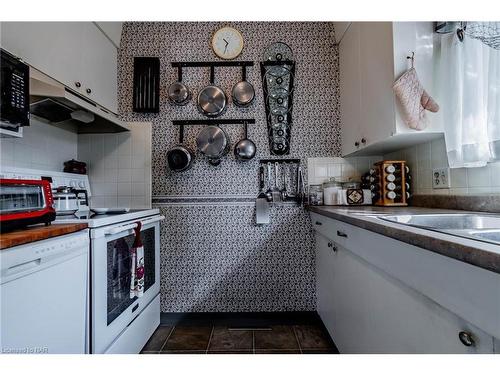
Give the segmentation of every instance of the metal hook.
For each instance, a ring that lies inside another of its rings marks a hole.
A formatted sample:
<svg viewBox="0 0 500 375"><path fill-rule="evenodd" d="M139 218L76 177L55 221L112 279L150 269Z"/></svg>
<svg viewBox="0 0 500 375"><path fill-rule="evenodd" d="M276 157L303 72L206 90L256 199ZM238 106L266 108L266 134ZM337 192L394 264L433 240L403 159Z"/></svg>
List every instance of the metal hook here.
<svg viewBox="0 0 500 375"><path fill-rule="evenodd" d="M407 56L407 59L411 60L411 68L414 68L415 53L416 52L412 51L412 55L411 56Z"/></svg>

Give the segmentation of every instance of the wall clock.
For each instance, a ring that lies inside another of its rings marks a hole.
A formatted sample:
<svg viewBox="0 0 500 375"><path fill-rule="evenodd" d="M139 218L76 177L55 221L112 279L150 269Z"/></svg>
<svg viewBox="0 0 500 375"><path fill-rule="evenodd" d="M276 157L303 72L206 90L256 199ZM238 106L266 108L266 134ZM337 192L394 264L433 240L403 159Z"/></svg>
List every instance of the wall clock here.
<svg viewBox="0 0 500 375"><path fill-rule="evenodd" d="M243 38L241 33L236 29L232 27L223 27L215 32L212 39L212 48L215 54L219 57L223 59L233 59L240 55L242 51L243 47Z"/></svg>

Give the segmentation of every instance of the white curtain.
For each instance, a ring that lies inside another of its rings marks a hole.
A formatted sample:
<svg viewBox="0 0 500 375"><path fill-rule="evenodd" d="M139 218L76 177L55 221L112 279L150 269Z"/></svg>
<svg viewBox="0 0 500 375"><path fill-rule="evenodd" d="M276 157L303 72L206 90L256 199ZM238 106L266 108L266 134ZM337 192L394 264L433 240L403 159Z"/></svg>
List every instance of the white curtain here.
<svg viewBox="0 0 500 375"><path fill-rule="evenodd" d="M494 49L477 39L471 38L467 34L461 42L456 33L442 35L438 80L439 98L449 164L451 168L468 167L480 167L491 161L500 160L500 50Z"/></svg>

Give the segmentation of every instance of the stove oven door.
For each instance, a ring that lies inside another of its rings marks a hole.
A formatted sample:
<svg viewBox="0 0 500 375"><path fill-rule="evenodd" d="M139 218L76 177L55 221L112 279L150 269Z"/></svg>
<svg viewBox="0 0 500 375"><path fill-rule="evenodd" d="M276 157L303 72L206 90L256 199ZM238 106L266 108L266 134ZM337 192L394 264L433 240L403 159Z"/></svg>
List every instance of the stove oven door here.
<svg viewBox="0 0 500 375"><path fill-rule="evenodd" d="M141 233L142 242L144 247L145 272L144 295L138 298L130 296L131 266L131 251L135 236L134 232L135 222L122 223L102 228L92 229L91 234L91 353L103 353L124 331L127 327L159 293L160 261L159 255L160 249L160 222L163 218L161 215L141 219L142 226Z"/></svg>

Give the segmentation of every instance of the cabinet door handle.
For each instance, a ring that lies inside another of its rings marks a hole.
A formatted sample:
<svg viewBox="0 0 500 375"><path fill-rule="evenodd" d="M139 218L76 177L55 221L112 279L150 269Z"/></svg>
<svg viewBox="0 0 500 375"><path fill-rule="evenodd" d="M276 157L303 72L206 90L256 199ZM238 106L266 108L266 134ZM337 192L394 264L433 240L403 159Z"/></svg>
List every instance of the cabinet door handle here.
<svg viewBox="0 0 500 375"><path fill-rule="evenodd" d="M360 143L357 141L354 143L355 147L359 147Z"/></svg>
<svg viewBox="0 0 500 375"><path fill-rule="evenodd" d="M76 80L75 85L78 89L79 88L81 87L81 82L77 81Z"/></svg>
<svg viewBox="0 0 500 375"><path fill-rule="evenodd" d="M316 221L315 224L318 225L322 225L322 222Z"/></svg>
<svg viewBox="0 0 500 375"><path fill-rule="evenodd" d="M367 139L363 138L361 139L361 143L366 144L366 140Z"/></svg>
<svg viewBox="0 0 500 375"><path fill-rule="evenodd" d="M459 338L463 345L468 346L473 346L475 345L475 341L472 334L470 332L462 331L460 332L459 333Z"/></svg>
<svg viewBox="0 0 500 375"><path fill-rule="evenodd" d="M337 248L332 242L328 242L328 247L332 249L333 252L337 252L338 249Z"/></svg>
<svg viewBox="0 0 500 375"><path fill-rule="evenodd" d="M348 237L346 233L339 231L337 231L337 236L346 238Z"/></svg>
<svg viewBox="0 0 500 375"><path fill-rule="evenodd" d="M86 91L87 94L91 94L92 90L89 88L87 88Z"/></svg>

